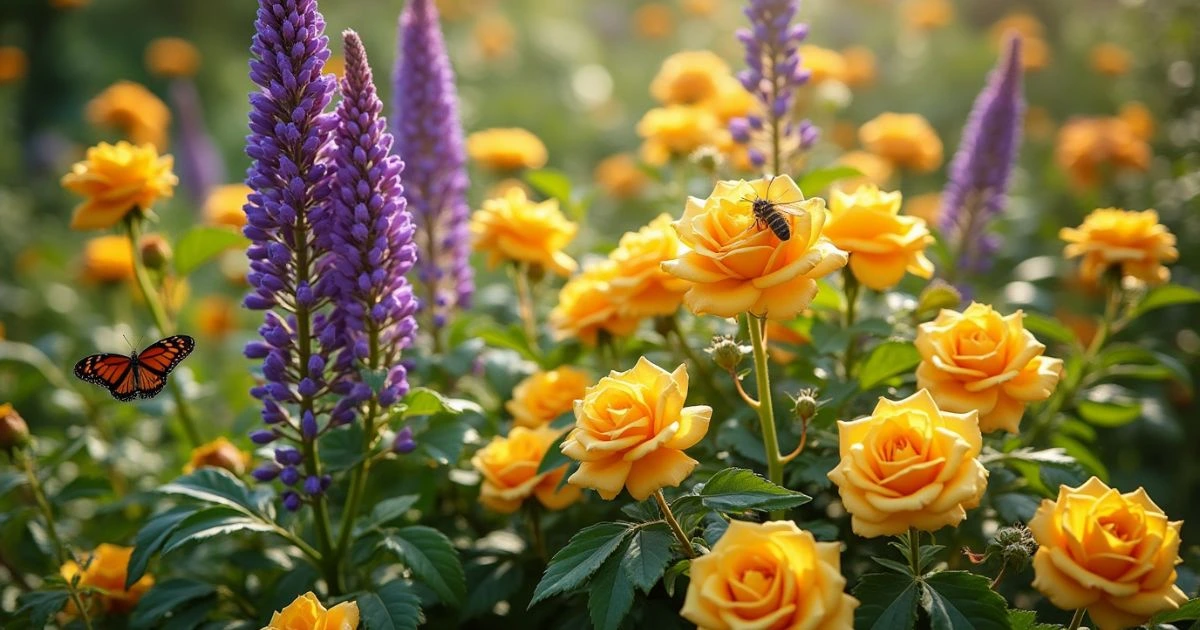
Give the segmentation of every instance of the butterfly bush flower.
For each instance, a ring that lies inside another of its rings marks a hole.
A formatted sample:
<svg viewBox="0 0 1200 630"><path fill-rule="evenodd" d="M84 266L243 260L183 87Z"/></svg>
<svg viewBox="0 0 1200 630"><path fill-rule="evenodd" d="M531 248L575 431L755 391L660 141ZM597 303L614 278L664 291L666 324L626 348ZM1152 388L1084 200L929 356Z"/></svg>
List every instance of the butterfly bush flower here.
<svg viewBox="0 0 1200 630"><path fill-rule="evenodd" d="M986 271L1000 243L993 234L987 233L987 223L1003 210L1009 179L1020 144L1021 122L1024 106L1021 85L1021 38L1013 35L1009 40L1006 56L991 74L987 84L976 100L963 133L962 140L950 166L950 176L942 198L941 227L944 233L954 235L960 254L956 263L968 271Z"/></svg>
<svg viewBox="0 0 1200 630"><path fill-rule="evenodd" d="M417 241L421 250L418 260L418 276L426 291L422 309L433 314L431 319L435 328L443 326L452 310L468 306L474 287L469 259L471 244L467 226L470 212L466 197L468 183L463 135L459 119L454 75L440 29L437 9L433 0L411 0L401 15L398 58L394 73L395 104L394 113L396 152L406 158L404 195L417 227Z"/></svg>

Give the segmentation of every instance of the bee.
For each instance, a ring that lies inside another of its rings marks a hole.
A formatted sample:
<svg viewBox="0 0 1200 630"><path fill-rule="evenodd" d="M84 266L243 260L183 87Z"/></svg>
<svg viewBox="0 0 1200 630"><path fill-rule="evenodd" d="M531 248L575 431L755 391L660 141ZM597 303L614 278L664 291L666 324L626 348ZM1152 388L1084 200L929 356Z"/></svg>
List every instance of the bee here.
<svg viewBox="0 0 1200 630"><path fill-rule="evenodd" d="M788 207L797 202L772 201L769 199L771 186L774 181L773 177L766 191L766 198L758 197L743 199L751 203L751 209L755 218L755 227L759 229L768 228L782 241L788 241L791 237L791 228L786 215L795 215L799 212Z"/></svg>

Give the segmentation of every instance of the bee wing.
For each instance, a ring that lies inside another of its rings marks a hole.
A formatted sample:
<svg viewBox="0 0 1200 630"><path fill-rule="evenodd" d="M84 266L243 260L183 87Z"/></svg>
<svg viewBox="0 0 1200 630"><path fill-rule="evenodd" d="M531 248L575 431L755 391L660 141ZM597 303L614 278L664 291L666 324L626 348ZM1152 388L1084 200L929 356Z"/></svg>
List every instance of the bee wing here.
<svg viewBox="0 0 1200 630"><path fill-rule="evenodd" d="M783 213L794 216L802 214L809 210L812 205L824 207L824 203L822 199L815 197L803 199L787 202L777 202L775 209Z"/></svg>

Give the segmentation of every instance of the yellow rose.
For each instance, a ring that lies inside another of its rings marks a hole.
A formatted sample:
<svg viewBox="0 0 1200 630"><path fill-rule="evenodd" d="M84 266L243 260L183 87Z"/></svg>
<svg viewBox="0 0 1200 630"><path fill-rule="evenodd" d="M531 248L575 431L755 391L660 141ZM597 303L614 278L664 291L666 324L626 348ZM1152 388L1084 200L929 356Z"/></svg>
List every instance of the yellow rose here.
<svg viewBox="0 0 1200 630"><path fill-rule="evenodd" d="M134 270L130 239L120 235L107 235L88 240L84 245L82 261L82 277L85 281L100 283L115 283L134 279Z"/></svg>
<svg viewBox="0 0 1200 630"><path fill-rule="evenodd" d="M90 124L98 126L114 127L123 133L135 145L152 144L159 152L167 147L167 134L171 118L170 111L165 103L143 85L129 81L120 81L107 88L88 103L85 114Z"/></svg>
<svg viewBox="0 0 1200 630"><path fill-rule="evenodd" d="M684 244L690 249L679 258L662 263L665 270L691 284L684 298L685 303L694 313L733 317L745 312L771 319L792 319L808 306L816 295L818 279L844 266L848 256L821 234L829 213L820 198L806 199L790 176L782 176L751 181L720 181L707 199L689 197L683 216L675 225ZM783 241L755 218L751 203L757 197L781 204L777 211L790 210L784 216L790 226L791 238Z"/></svg>
<svg viewBox="0 0 1200 630"><path fill-rule="evenodd" d="M70 225L70 229L79 230L105 229L114 225L131 212L150 209L159 199L171 197L178 180L172 170L174 160L170 155L160 156L152 145L135 146L122 141L114 145L101 143L87 150L86 159L73 165L72 170L60 179L63 187L85 198L84 202L75 208Z"/></svg>
<svg viewBox="0 0 1200 630"><path fill-rule="evenodd" d="M327 610L311 590L298 597L280 611L274 613L268 625L262 630L356 630L361 616L356 601L343 602Z"/></svg>
<svg viewBox="0 0 1200 630"><path fill-rule="evenodd" d="M642 159L649 164L658 166L666 163L672 158L686 157L694 151L711 142L719 127L719 121L715 114L706 107L695 105L672 105L665 107L652 109L646 113L637 125L637 134L645 140L641 150Z"/></svg>
<svg viewBox="0 0 1200 630"><path fill-rule="evenodd" d="M491 510L505 514L515 512L531 494L548 510L561 510L581 498L581 488L569 484L559 485L567 469L567 464L546 473L536 474L539 464L562 431L545 426L533 429L516 425L505 437L496 436L472 457L472 464L483 477L480 493L480 501Z"/></svg>
<svg viewBox="0 0 1200 630"><path fill-rule="evenodd" d="M695 104L712 99L720 92L722 80L730 75L730 68L722 58L711 51L701 50L678 52L667 58L663 63L658 73L651 82L650 94L662 104Z"/></svg>
<svg viewBox="0 0 1200 630"><path fill-rule="evenodd" d="M939 223L941 214L942 197L940 192L931 192L909 197L905 203L905 214L923 219L927 225L935 225Z"/></svg>
<svg viewBox="0 0 1200 630"><path fill-rule="evenodd" d="M480 17L472 30L473 36L477 47L485 59L493 60L502 58L512 53L517 36L517 32L511 21L501 13L495 12Z"/></svg>
<svg viewBox="0 0 1200 630"><path fill-rule="evenodd" d="M798 50L802 67L810 72L810 81L813 85L828 81L843 81L846 74L846 63L841 54L837 51L809 44L800 45Z"/></svg>
<svg viewBox="0 0 1200 630"><path fill-rule="evenodd" d="M925 118L918 114L901 114L888 112L880 115L860 127L859 132L860 141L866 149L888 160L897 167L910 169L920 172L929 172L937 169L943 161L943 145L933 128Z"/></svg>
<svg viewBox="0 0 1200 630"><path fill-rule="evenodd" d="M1100 74L1108 76L1118 76L1126 74L1130 71L1133 63L1132 55L1124 48L1114 43L1104 42L1093 47L1089 54L1090 63L1093 70Z"/></svg>
<svg viewBox="0 0 1200 630"><path fill-rule="evenodd" d="M715 114L721 123L728 123L731 119L750 115L758 106L758 101L755 95L746 90L740 81L733 75L724 76L719 82L718 90L714 97L706 102L707 107Z"/></svg>
<svg viewBox="0 0 1200 630"><path fill-rule="evenodd" d="M550 371L539 371L524 379L513 388L512 399L506 403L506 408L513 416L515 425L532 429L547 425L563 414L571 411L575 400L582 398L585 390L591 380L587 372L568 366L561 366Z"/></svg>
<svg viewBox="0 0 1200 630"><path fill-rule="evenodd" d="M1060 238L1067 242L1064 252L1066 258L1082 257L1080 275L1084 283L1096 283L1108 267L1119 265L1122 275L1136 278L1150 284L1161 284L1170 280L1170 270L1162 264L1178 260L1179 253L1175 246L1176 238L1159 220L1155 210L1133 211L1113 208L1095 209L1078 228L1064 228L1060 230Z"/></svg>
<svg viewBox="0 0 1200 630"><path fill-rule="evenodd" d="M67 561L60 569L60 573L65 580L69 582L78 577L77 587L81 590L91 588L99 589L105 592L86 596L87 599L99 602L106 612L120 614L127 613L132 610L144 593L154 585L155 581L152 575L144 575L128 589L125 588L128 564L133 551L133 547L125 547L106 543L100 545L84 559L83 567L73 561ZM68 604L67 611L74 615L73 604Z"/></svg>
<svg viewBox="0 0 1200 630"><path fill-rule="evenodd" d="M522 128L494 128L470 134L466 141L468 154L473 161L489 169L500 171L512 171L526 168L537 169L545 165L548 158L546 147L536 135Z"/></svg>
<svg viewBox="0 0 1200 630"><path fill-rule="evenodd" d="M17 81L25 77L28 66L28 60L24 51L20 48L12 46L0 46L0 84L8 83Z"/></svg>
<svg viewBox="0 0 1200 630"><path fill-rule="evenodd" d="M749 630L753 628L805 628L811 630L851 630L858 601L844 592L846 581L840 570L840 542L816 542L811 533L800 529L791 520L756 523L734 520L709 553L693 560L690 569L690 582L680 615L704 630Z"/></svg>
<svg viewBox="0 0 1200 630"><path fill-rule="evenodd" d="M152 40L148 45L145 52L145 64L150 73L157 76L169 78L186 77L193 76L199 68L201 59L200 53L196 46L187 40L176 37L163 37Z"/></svg>
<svg viewBox="0 0 1200 630"><path fill-rule="evenodd" d="M1149 146L1140 134L1145 129L1135 129L1127 119L1115 118L1078 118L1070 120L1059 129L1055 151L1055 161L1068 175L1073 184L1081 188L1090 188L1099 185L1105 177L1111 175L1110 171L1148 171L1152 154Z"/></svg>
<svg viewBox="0 0 1200 630"><path fill-rule="evenodd" d="M616 264L616 276L608 283L618 310L622 316L643 317L673 315L678 308L688 287L688 283L664 271L661 264L682 255L687 249L682 243L673 227L670 216L664 213L636 232L629 232L622 236L617 247L608 257Z"/></svg>
<svg viewBox="0 0 1200 630"><path fill-rule="evenodd" d="M926 279L931 278L934 270L933 263L926 258L923 250L935 241L921 218L900 215L901 192L882 192L874 185L865 185L848 194L834 189L830 202L830 219L822 231L837 247L850 253L849 266L855 278L869 288L881 291L894 287L903 278L905 271Z"/></svg>
<svg viewBox="0 0 1200 630"><path fill-rule="evenodd" d="M842 50L841 54L845 64L845 71L841 80L850 88L864 88L873 85L877 75L875 54L869 48L862 46L854 46Z"/></svg>
<svg viewBox="0 0 1200 630"><path fill-rule="evenodd" d="M191 453L190 461L184 466L183 473L190 473L199 468L208 467L222 468L238 476L243 475L251 462L251 454L240 449L223 436L193 449Z"/></svg>
<svg viewBox="0 0 1200 630"><path fill-rule="evenodd" d="M980 429L985 433L1000 430L1016 433L1028 402L1045 400L1052 394L1061 376L1063 362L1059 359L1042 356L1045 348L1023 325L1023 311L1003 316L985 304L972 303L963 313L943 309L935 320L920 325L915 344L922 358L916 372L918 387L927 389L939 406L947 411L962 412L977 410Z"/></svg>
<svg viewBox="0 0 1200 630"><path fill-rule="evenodd" d="M642 357L634 368L621 373L614 371L586 390L583 399L575 402L576 424L562 446L563 453L581 463L579 468L568 480L575 485L595 489L604 499L612 500L625 488L635 500L642 501L663 487L677 487L699 463L682 452L701 440L707 432L713 410L708 406L684 406L688 388L688 376L685 364L669 372Z"/></svg>
<svg viewBox="0 0 1200 630"><path fill-rule="evenodd" d="M207 223L214 225L223 225L241 229L245 226L247 221L244 208L252 191L249 186L242 183L235 183L214 187L209 193L203 205L203 214Z"/></svg>
<svg viewBox="0 0 1200 630"><path fill-rule="evenodd" d="M609 196L616 199L627 199L637 197L644 189L649 182L649 178L639 167L635 158L628 154L616 154L602 160L594 169L593 177L597 185Z"/></svg>
<svg viewBox="0 0 1200 630"><path fill-rule="evenodd" d="M494 266L501 262L511 261L540 266L559 275L569 275L576 267L576 262L561 250L576 236L578 226L564 217L555 198L536 203L528 200L523 189L514 187L507 190L505 196L484 201L482 208L472 215L470 225L474 248L486 254L489 265Z"/></svg>
<svg viewBox="0 0 1200 630"><path fill-rule="evenodd" d="M1044 500L1028 525L1039 547L1034 557L1034 586L1056 606L1066 610L1085 608L1099 630L1118 630L1144 624L1156 613L1177 608L1188 598L1177 586L1175 566L1181 562L1179 555L1181 521L1172 522L1141 488L1134 492L1122 494L1093 477L1078 488L1060 486L1057 501Z"/></svg>
<svg viewBox="0 0 1200 630"><path fill-rule="evenodd" d="M607 259L587 266L582 273L568 280L560 291L557 304L549 314L549 322L555 339L560 340L574 337L589 345L595 346L601 332L616 337L628 337L636 331L641 318L623 314L619 311L611 284L617 278L618 268L615 262Z"/></svg>
<svg viewBox="0 0 1200 630"><path fill-rule="evenodd" d="M927 532L959 524L966 516L966 510L977 506L985 491L988 472L978 458L983 443L976 412L957 414L940 410L927 390L920 390L906 399L894 401L881 398L871 415L858 420L838 422L840 462L827 476L838 486L843 505L852 516L852 531L863 537L897 535L913 527Z"/></svg>

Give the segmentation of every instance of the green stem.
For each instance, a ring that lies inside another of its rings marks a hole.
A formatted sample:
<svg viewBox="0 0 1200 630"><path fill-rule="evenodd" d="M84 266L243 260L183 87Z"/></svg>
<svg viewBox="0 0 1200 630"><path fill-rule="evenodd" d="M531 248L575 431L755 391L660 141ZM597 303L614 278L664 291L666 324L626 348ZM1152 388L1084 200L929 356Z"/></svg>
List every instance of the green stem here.
<svg viewBox="0 0 1200 630"><path fill-rule="evenodd" d="M1067 630L1078 630L1082 623L1086 612L1086 608L1077 608L1070 623L1067 627Z"/></svg>
<svg viewBox="0 0 1200 630"><path fill-rule="evenodd" d="M377 392L372 394L367 411L363 418L364 431L362 449L363 457L353 471L347 502L343 509L341 525L335 555L339 560L345 557L349 545L354 522L364 493L372 459L370 455L376 436L376 421L379 408ZM379 331L372 325L369 334L368 369L379 371L382 365L379 344Z"/></svg>
<svg viewBox="0 0 1200 630"><path fill-rule="evenodd" d="M59 566L65 565L72 557L57 532L57 528L52 509L45 495L44 490L37 476L32 455L27 451L22 451L19 456L21 460L27 480L36 503L46 522L46 530L58 557ZM86 629L91 630L92 626L87 610L77 588L78 575L67 582L69 597L75 606Z"/></svg>
<svg viewBox="0 0 1200 630"><path fill-rule="evenodd" d="M844 373L847 380L851 378L858 345L856 336L852 331L856 318L857 303L860 291L860 285L848 266L847 267L843 269L844 291L846 300L845 321L845 327L847 331L848 339L843 362Z"/></svg>
<svg viewBox="0 0 1200 630"><path fill-rule="evenodd" d="M531 284L528 271L529 267L525 264L518 264L515 273L515 283L517 291L519 312L527 339L531 348L540 353L540 347L536 317L536 312L532 296Z"/></svg>
<svg viewBox="0 0 1200 630"><path fill-rule="evenodd" d="M540 518L540 508L536 501L527 501L527 521L530 532L531 541L535 552L543 564L547 563L549 559L542 530Z"/></svg>
<svg viewBox="0 0 1200 630"><path fill-rule="evenodd" d="M150 278L141 256L139 244L142 236L142 217L137 213L130 213L124 222L131 242L132 257L135 279L156 326L164 336L173 333L173 328ZM203 443L194 418L181 388L175 380L170 380L168 383L178 416L192 447L198 447Z"/></svg>
<svg viewBox="0 0 1200 630"><path fill-rule="evenodd" d="M1008 565L1009 564L1005 563L1001 565L1000 569L995 577L991 582L989 586L992 590L996 590L1004 577L1005 577L1006 571Z"/></svg>
<svg viewBox="0 0 1200 630"><path fill-rule="evenodd" d="M778 445L778 440L773 407L773 400L770 382L767 352L764 332L766 320L747 313L745 317L753 349L758 405L757 410L761 427L768 470L768 479L776 485L783 486L783 464ZM774 510L769 513L772 520L783 520L784 510Z"/></svg>
<svg viewBox="0 0 1200 630"><path fill-rule="evenodd" d="M691 544L690 540L675 517L660 488L654 492L653 496L664 518L676 539L680 544L682 550L689 559L695 558L696 554Z"/></svg>
<svg viewBox="0 0 1200 630"><path fill-rule="evenodd" d="M910 527L908 534L909 554L909 558L913 576L920 576L920 532L914 527Z"/></svg>

